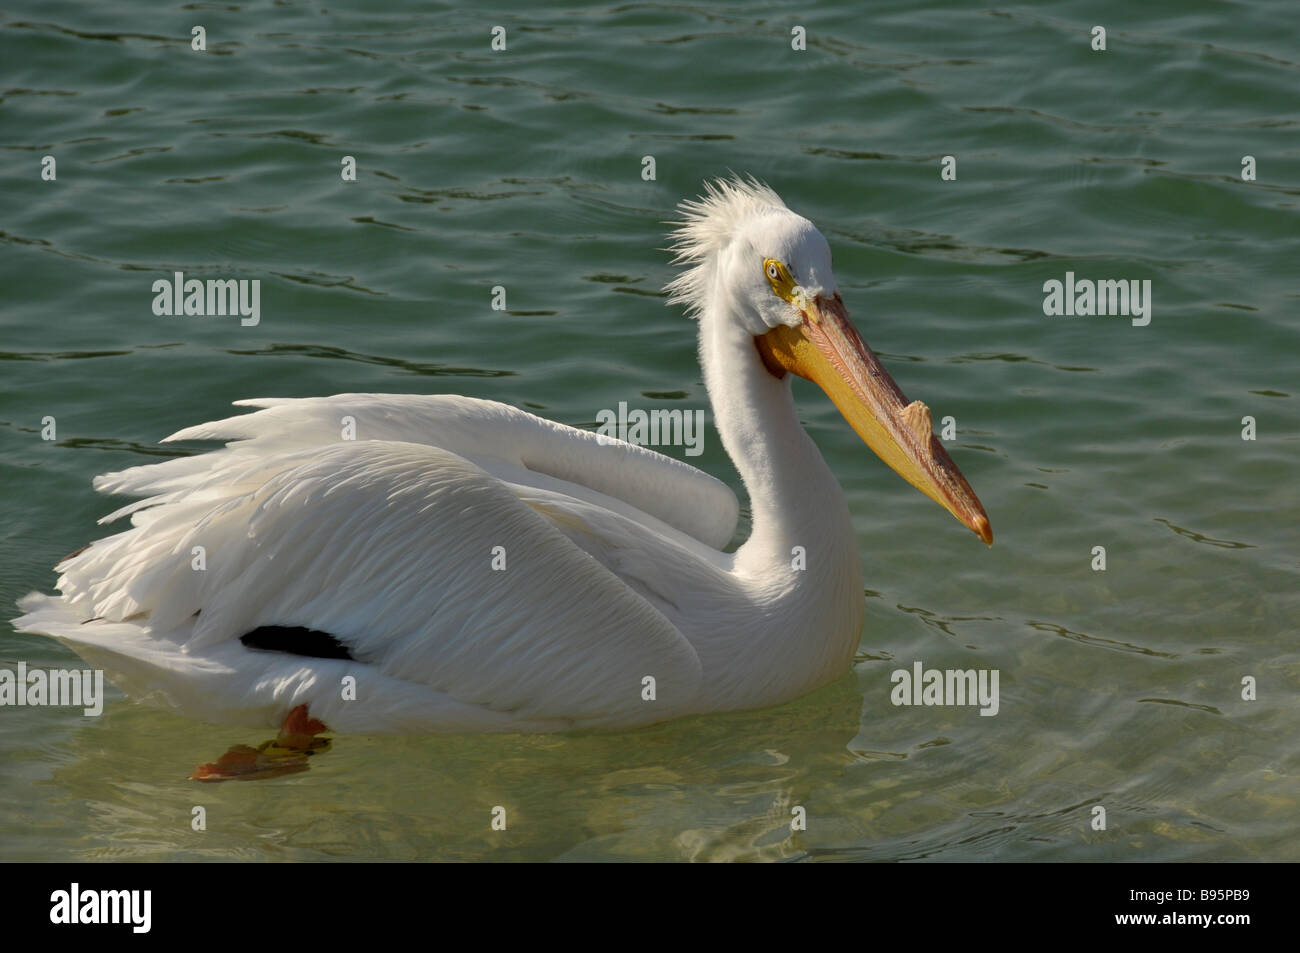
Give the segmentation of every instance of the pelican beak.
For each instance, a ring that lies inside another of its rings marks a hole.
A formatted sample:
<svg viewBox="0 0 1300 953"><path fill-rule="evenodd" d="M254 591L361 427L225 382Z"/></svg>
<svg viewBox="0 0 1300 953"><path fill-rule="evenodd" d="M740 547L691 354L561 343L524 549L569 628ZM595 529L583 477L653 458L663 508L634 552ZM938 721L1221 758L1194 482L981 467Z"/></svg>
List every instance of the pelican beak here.
<svg viewBox="0 0 1300 953"><path fill-rule="evenodd" d="M803 311L803 320L797 327L780 326L754 339L766 366L778 378L788 371L819 384L865 443L906 481L946 509L987 544L992 545L992 532L988 517L970 485L933 434L930 410L920 401L910 403L850 322L846 308L837 292L833 298L793 297L791 302Z"/></svg>

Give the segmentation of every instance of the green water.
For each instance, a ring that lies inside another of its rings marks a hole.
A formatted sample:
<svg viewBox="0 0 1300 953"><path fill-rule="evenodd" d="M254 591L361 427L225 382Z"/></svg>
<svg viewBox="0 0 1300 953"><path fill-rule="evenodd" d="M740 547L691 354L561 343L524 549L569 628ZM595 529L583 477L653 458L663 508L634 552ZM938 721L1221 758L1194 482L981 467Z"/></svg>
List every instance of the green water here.
<svg viewBox="0 0 1300 953"><path fill-rule="evenodd" d="M11 0L0 18L0 273L4 286L0 384L0 606L53 583L52 563L105 531L93 522L116 505L90 490L93 475L157 459L159 438L224 413L234 398L364 391L462 394L507 401L588 428L602 407L705 407L691 326L658 292L670 275L662 223L705 179L730 169L763 177L829 237L843 299L906 393L957 422L949 448L986 505L998 540L991 550L879 464L812 385L796 387L804 420L851 499L865 565L867 621L854 671L823 691L774 710L685 720L617 736L343 738L305 774L254 784L199 785L183 780L197 763L267 733L202 724L136 705L114 690L98 720L68 709L0 708L0 859L623 859L1300 860L1300 600L1297 333L1300 53L1293 0L1230 3L822 4L807 14L782 3L581 5L478 12L429 3L392 12L306 2L167 5ZM155 317L151 284L179 269L191 277L261 278L261 320ZM998 669L1001 710L892 706L890 672L919 660L928 667ZM1152 321L1043 315L1043 282L1077 277L1152 281ZM68 649L0 624L0 665L75 666ZM711 430L695 463L741 487ZM192 25L206 26L209 51L190 50ZM490 310L491 286L506 286L508 312ZM340 181L341 156L356 156L357 182ZM492 25L507 26L507 51L489 49ZM508 831L489 829L492 806L508 808ZM1107 51L1090 50L1092 25L1107 26ZM1258 181L1241 180L1242 155L1256 157ZM957 157L957 180L940 180L942 156ZM40 180L43 155L56 156L57 181ZM208 830L190 830L192 806L206 807ZM807 51L790 49L794 24L807 27ZM807 809L807 831L790 831L792 807ZM42 417L57 418L57 441L40 439ZM1256 418L1257 440L1242 440L1242 417ZM1242 700L1242 677L1257 680L1258 699ZM1105 546L1107 570L1093 571L1093 547Z"/></svg>

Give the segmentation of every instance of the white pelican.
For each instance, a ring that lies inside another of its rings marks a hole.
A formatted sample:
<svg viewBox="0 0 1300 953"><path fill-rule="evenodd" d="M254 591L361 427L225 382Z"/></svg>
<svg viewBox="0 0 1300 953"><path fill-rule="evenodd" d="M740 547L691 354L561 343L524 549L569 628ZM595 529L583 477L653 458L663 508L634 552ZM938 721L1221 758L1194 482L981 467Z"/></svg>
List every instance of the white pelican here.
<svg viewBox="0 0 1300 953"><path fill-rule="evenodd" d="M818 382L858 434L887 464L990 544L991 526L973 491L933 434L927 406L908 402L852 326L837 290L827 240L767 187L752 179L711 182L700 200L683 202L674 248L683 271L667 288L698 319L700 358L718 432L751 497L752 533L734 553L724 552L737 526L738 500L723 482L675 459L488 401L463 397L366 394L238 401L259 410L182 430L166 440L230 440L223 449L99 476L96 490L145 497L100 521L130 515L131 529L92 543L57 566L59 596L29 594L18 628L60 638L126 690L211 722L273 724L309 713L341 732L544 731L633 728L684 715L773 706L829 683L847 671L859 642L865 606L858 548L845 495L795 415L790 373ZM796 569L795 547L803 547L807 569ZM342 439L350 416L356 439Z"/></svg>

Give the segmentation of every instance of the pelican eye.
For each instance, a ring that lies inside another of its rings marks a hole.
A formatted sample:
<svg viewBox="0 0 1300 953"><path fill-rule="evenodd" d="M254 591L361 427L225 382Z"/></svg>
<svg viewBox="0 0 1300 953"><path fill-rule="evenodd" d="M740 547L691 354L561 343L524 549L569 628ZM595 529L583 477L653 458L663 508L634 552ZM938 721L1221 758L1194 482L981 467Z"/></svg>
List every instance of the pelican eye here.
<svg viewBox="0 0 1300 953"><path fill-rule="evenodd" d="M789 301L795 286L795 282L788 269L782 262L770 258L764 260L764 272L774 292L780 297Z"/></svg>

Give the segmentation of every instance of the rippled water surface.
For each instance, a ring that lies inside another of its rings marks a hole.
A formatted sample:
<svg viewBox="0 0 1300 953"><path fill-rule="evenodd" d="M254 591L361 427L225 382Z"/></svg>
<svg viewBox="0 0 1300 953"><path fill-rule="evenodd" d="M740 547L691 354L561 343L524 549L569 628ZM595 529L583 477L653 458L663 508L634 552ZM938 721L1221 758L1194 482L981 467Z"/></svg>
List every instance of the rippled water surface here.
<svg viewBox="0 0 1300 953"><path fill-rule="evenodd" d="M507 401L588 428L602 407L704 407L692 327L658 290L671 275L662 222L707 177L734 170L763 177L829 237L845 302L905 391L957 422L950 449L985 503L998 537L991 551L881 466L813 385L797 385L803 418L851 499L866 576L867 623L853 672L821 692L774 710L686 720L624 735L341 738L307 773L262 783L198 786L184 779L196 763L266 733L198 723L136 705L114 690L98 720L64 709L0 709L0 857L7 859L583 859L1300 860L1300 707L1297 354L1300 51L1293 3L819 4L807 13L776 3L468 6L277 3L11 2L0 16L0 271L5 295L0 350L0 604L53 585L52 563L103 531L93 521L113 507L89 488L94 474L161 458L160 437L222 414L234 398L364 391L458 393ZM151 284L172 274L262 279L261 320L155 317ZM998 669L1001 711L892 706L889 673L919 660L928 667ZM1044 316L1042 284L1066 276L1152 281L1152 320ZM73 666L68 649L1 626L0 665ZM740 486L712 431L696 464ZM491 806L509 808L509 830L489 830ZM341 156L357 157L357 182L340 182ZM208 808L207 833L189 828L194 803ZM508 287L508 313L488 307L496 284ZM1090 50L1092 25L1107 26L1107 51ZM507 26L507 51L488 48L494 24ZM193 25L206 27L208 52L190 50ZM794 805L808 810L808 830L789 830ZM807 28L807 51L791 50L791 26ZM57 418L57 441L39 439L43 416ZM944 155L957 157L957 180L940 181ZM40 180L44 155L57 158L57 181ZM1242 156L1256 157L1258 180L1242 181ZM1107 571L1092 571L1093 547L1106 547ZM1242 700L1242 677L1257 680L1258 700ZM1107 830L1091 829L1096 805L1107 808ZM654 156L657 179L642 180L642 157Z"/></svg>

